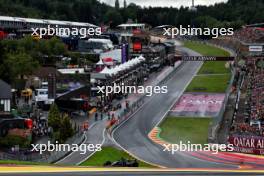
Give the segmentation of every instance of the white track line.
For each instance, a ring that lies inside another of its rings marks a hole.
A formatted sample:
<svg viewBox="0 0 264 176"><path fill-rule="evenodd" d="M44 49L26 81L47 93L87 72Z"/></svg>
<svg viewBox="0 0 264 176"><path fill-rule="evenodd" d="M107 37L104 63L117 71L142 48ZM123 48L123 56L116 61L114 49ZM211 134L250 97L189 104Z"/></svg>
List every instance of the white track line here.
<svg viewBox="0 0 264 176"><path fill-rule="evenodd" d="M67 158L74 154L76 152L72 152L63 158L55 162L54 164L59 164L59 162L63 161ZM84 144L85 143L87 139L86 132L83 133L85 134L83 134L85 138L81 144L80 145ZM96 122L92 124L88 129L88 130L94 127L98 122Z"/></svg>
<svg viewBox="0 0 264 176"><path fill-rule="evenodd" d="M119 125L119 126L114 129L111 134L111 137L114 143L128 153L135 158L139 160L149 164L152 165L163 168L167 168L166 167L156 164L143 160L139 158L133 154L131 153L123 147L118 143L117 142L113 136L116 130L119 128L127 121L132 117L140 110L144 107L144 105L150 101L151 101L152 98L156 96L155 94L154 96L153 96L138 109L132 114L129 117L129 118L124 121L120 124ZM202 63L197 70L193 75L192 78L185 87L183 91L182 90L181 95L185 89L186 89L188 85L192 80L193 78L197 73L202 65ZM157 124L158 125L166 115L178 99L176 99L176 100L170 107L161 119ZM169 78L168 82L170 80Z"/></svg>
<svg viewBox="0 0 264 176"><path fill-rule="evenodd" d="M131 115L130 114L129 118L124 121L117 127L111 132L111 137L114 143L128 153L135 158L146 163L163 168L165 168L165 167L160 165L145 161L139 158L131 153L123 147L118 143L117 142L114 138L113 136L116 130L119 128L127 121L132 117L134 116L134 114L138 112L148 101L146 102L137 110ZM173 103L169 108L167 111L158 122L154 128L158 126L166 116L170 110L173 106L178 100L184 92L187 87L193 79L196 74L197 76L198 71L199 71L203 64L202 62L199 67L192 76L192 79L189 80L187 84L186 84L184 88L180 93L179 95L180 95ZM170 80L169 78L168 82ZM152 97L153 98L155 95ZM150 97L150 99L149 102L151 99Z"/></svg>
<svg viewBox="0 0 264 176"><path fill-rule="evenodd" d="M81 161L77 163L75 164L78 165L79 165L89 159L92 155L96 153L98 151L95 151L93 152L84 159ZM103 133L103 139L101 143L101 145L102 147L104 143L106 138L105 139L105 134L106 128L104 128Z"/></svg>
<svg viewBox="0 0 264 176"><path fill-rule="evenodd" d="M182 95L190 83L197 74L201 67L202 67L203 63L202 63L193 75L191 80L189 80L189 81L186 85L184 89L181 91L180 95L173 103L168 110L163 116L160 120L155 126L154 128L160 125L160 124L164 119L170 111L171 107L172 108ZM203 162L207 160L203 160L199 158L191 156L187 154L182 153L184 154L183 155L190 158L194 158L198 160L203 161ZM215 162L212 163L219 164L221 164L216 162ZM222 164L224 165L228 165L229 164L225 164L221 163ZM149 137L149 134L148 135Z"/></svg>
<svg viewBox="0 0 264 176"><path fill-rule="evenodd" d="M176 97L176 99L166 112L154 127L154 128L158 126L159 126L159 125L162 121L167 115L170 111L171 107L172 108L182 95L193 79L197 74L201 67L202 67L203 63L201 63L197 70L196 70L192 76L192 77L185 86L184 88L180 93L178 97L177 99Z"/></svg>

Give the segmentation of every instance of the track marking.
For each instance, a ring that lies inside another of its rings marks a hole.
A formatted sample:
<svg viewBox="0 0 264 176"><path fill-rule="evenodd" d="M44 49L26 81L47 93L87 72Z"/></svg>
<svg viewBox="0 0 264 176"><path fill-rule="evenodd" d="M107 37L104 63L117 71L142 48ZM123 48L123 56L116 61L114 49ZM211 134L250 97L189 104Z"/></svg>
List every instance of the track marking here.
<svg viewBox="0 0 264 176"><path fill-rule="evenodd" d="M97 151L92 152L90 155L87 156L86 158L81 161L80 162L76 163L76 165L79 165L89 159L92 155L94 155ZM105 137L106 128L104 128L104 130L103 130L103 139L101 143L101 146L103 146L104 143L106 138ZM99 152L99 151L98 152Z"/></svg>
<svg viewBox="0 0 264 176"><path fill-rule="evenodd" d="M200 62L200 65L199 65L197 70L196 70L192 76L192 77L185 86L183 90L181 91L179 95L180 95L173 103L169 108L167 111L158 122L155 127L157 127L162 121L166 116L170 110L182 95L186 89L187 87L193 79L196 76L203 64L203 62ZM145 161L141 159L140 159L132 154L118 143L117 142L114 138L113 136L116 130L119 128L127 121L132 117L134 116L134 114L138 112L148 101L145 103L134 113L127 119L120 124L119 125L119 126L114 129L111 134L112 139L116 145L117 145L123 149L125 151L130 154L134 157L138 159L147 163L151 163L146 161ZM162 167L164 168L165 167L160 165L154 164L157 166ZM200 54L196 52L199 56ZM153 98L155 96L154 94ZM151 100L150 98L149 102ZM168 79L169 80L172 78ZM220 163L215 163L218 164ZM188 156L187 154L186 156ZM152 164L153 166L153 163Z"/></svg>
<svg viewBox="0 0 264 176"><path fill-rule="evenodd" d="M193 75L192 73L192 77L188 82L180 93L179 92L179 97L177 98L176 99L173 103L169 108L166 113L165 113L154 127L160 126L159 125L165 117L166 117L170 110L175 104L183 94L186 89L189 85L193 79L195 77L202 66L203 64L201 61L200 64L198 67L198 68L194 73Z"/></svg>
<svg viewBox="0 0 264 176"><path fill-rule="evenodd" d="M75 153L75 152L72 151L71 153L59 160L54 163L55 164L60 164L58 163L63 161ZM86 132L83 133L85 134L83 134L85 138L81 144L79 146L85 143L87 140ZM98 122L99 124L99 121L94 123L87 129L89 130L94 127Z"/></svg>
<svg viewBox="0 0 264 176"><path fill-rule="evenodd" d="M125 151L132 156L137 159L141 161L149 164L152 165L162 168L167 168L161 165L155 164L151 162L143 160L144 159L141 159L133 154L127 150L122 146L118 143L117 142L113 136L116 130L118 129L126 122L131 118L140 110L144 107L144 105L148 103L152 98L156 96L156 95L153 96L138 109L132 114L129 117L129 118L119 124L119 126L118 126L112 131L111 136L112 139L114 143ZM193 78L197 73L201 67L202 66L202 62L200 62L200 65L199 65L197 70L196 70L192 76L192 77L188 82L184 88L179 95L182 95L182 94L185 90L189 84L192 80ZM164 115L159 121L156 126L160 123L163 118L164 118L171 108L176 102L179 98L180 96L173 102L173 103ZM167 80L168 82L172 77Z"/></svg>
<svg viewBox="0 0 264 176"><path fill-rule="evenodd" d="M151 99L142 104L140 108L139 108L133 113L128 117L130 118L128 118L119 124L120 125L116 127L111 133L111 138L114 143L119 147L130 155L138 160L154 166L161 168L166 168L166 167L156 164L143 160L131 153L118 143L117 142L113 136L116 130L119 128L126 122L131 118L141 109L142 109L145 104L149 102L152 98L149 98ZM155 96L154 94L153 98Z"/></svg>

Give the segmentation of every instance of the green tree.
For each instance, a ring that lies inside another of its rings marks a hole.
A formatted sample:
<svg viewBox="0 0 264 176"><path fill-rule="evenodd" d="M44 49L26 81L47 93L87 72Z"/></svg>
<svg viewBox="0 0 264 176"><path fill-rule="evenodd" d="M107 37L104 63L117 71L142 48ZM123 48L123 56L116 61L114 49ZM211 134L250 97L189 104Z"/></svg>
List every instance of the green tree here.
<svg viewBox="0 0 264 176"><path fill-rule="evenodd" d="M18 42L18 46L19 48L23 48L25 51L26 52L30 52L35 49L36 49L36 45L37 45L36 41L33 40L32 36L29 35L25 37L20 39L21 40L16 41Z"/></svg>
<svg viewBox="0 0 264 176"><path fill-rule="evenodd" d="M25 17L49 19L64 20L69 20L87 22L96 24L100 24L104 19L104 15L108 10L115 9L122 13L122 15L125 20L130 19L148 23L153 26L165 24L169 24L177 26L181 24L185 26L191 23L194 18L201 16L210 16L221 22L225 21L230 22L242 20L248 24L263 22L264 10L264 0L229 0L224 3L218 3L214 5L206 6L197 6L197 12L194 16L190 15L190 12L188 8L161 8L157 7L153 8L145 7L143 8L134 4L129 4L127 8L130 11L121 11L124 9L120 9L118 0L116 0L116 9L104 3L101 3L96 0L43 0L0 0L0 13L9 16L21 16ZM160 22L157 17L164 20Z"/></svg>
<svg viewBox="0 0 264 176"><path fill-rule="evenodd" d="M57 105L55 103L53 104L52 104L49 111L48 120L48 125L52 127L54 132L60 131L59 130L59 129L61 125L61 116Z"/></svg>
<svg viewBox="0 0 264 176"><path fill-rule="evenodd" d="M32 73L39 65L38 61L37 61L30 56L30 55L23 52L18 52L20 53L10 53L6 55L6 59L4 61L4 65L9 67L10 74L11 78L15 78L20 75L22 78L24 74L25 75L28 75Z"/></svg>
<svg viewBox="0 0 264 176"><path fill-rule="evenodd" d="M111 26L110 24L111 27L115 27L123 22L123 19L120 13L117 11L113 9L111 9L107 11L105 15L104 20L106 23L111 22Z"/></svg>
<svg viewBox="0 0 264 176"><path fill-rule="evenodd" d="M120 7L119 0L116 0L115 3L115 8L118 10Z"/></svg>
<svg viewBox="0 0 264 176"><path fill-rule="evenodd" d="M57 38L55 37L54 37L49 40L47 40L47 44L50 50L50 53L53 55L64 55L66 52L66 48L63 42Z"/></svg>
<svg viewBox="0 0 264 176"><path fill-rule="evenodd" d="M12 84L15 79L19 76L23 77L25 75L29 75L36 69L37 69L40 63L48 63L55 64L56 60L56 56L66 55L68 51L67 50L64 44L61 40L56 37L51 38L50 40L45 40L43 39L35 41L30 35L17 40L8 40L8 39L0 41L0 75L2 79L11 84Z"/></svg>
<svg viewBox="0 0 264 176"><path fill-rule="evenodd" d="M194 23L198 25L198 27L205 28L212 28L220 26L221 24L218 20L212 17L208 16L199 16L201 17L197 17L194 21L196 22Z"/></svg>
<svg viewBox="0 0 264 176"><path fill-rule="evenodd" d="M127 4L126 0L124 0L124 9L127 8Z"/></svg>
<svg viewBox="0 0 264 176"><path fill-rule="evenodd" d="M30 142L32 142L28 139L20 136L12 135L8 135L4 137L0 137L0 146L2 147L11 148L9 147L14 147L15 145L19 145L19 147L24 148L28 148L30 146Z"/></svg>
<svg viewBox="0 0 264 176"><path fill-rule="evenodd" d="M71 138L74 133L74 128L73 130L72 125L69 117L66 113L63 117L59 131L60 137L60 142L65 142L70 136Z"/></svg>

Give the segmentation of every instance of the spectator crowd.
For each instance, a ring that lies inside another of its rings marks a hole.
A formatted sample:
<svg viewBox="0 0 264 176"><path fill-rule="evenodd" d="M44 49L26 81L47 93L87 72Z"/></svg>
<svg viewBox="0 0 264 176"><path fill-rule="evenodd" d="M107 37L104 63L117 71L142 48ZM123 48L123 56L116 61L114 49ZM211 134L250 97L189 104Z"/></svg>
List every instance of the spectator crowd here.
<svg viewBox="0 0 264 176"><path fill-rule="evenodd" d="M264 40L264 28L256 27L243 27L242 29L238 30L235 32L233 37L241 42L250 43L254 43L263 42Z"/></svg>
<svg viewBox="0 0 264 176"><path fill-rule="evenodd" d="M245 69L243 70L244 74L244 79L242 87L238 105L236 108L234 116L233 124L231 128L231 133L237 133L235 134L245 135L264 136L264 78L264 57L247 57L247 63Z"/></svg>

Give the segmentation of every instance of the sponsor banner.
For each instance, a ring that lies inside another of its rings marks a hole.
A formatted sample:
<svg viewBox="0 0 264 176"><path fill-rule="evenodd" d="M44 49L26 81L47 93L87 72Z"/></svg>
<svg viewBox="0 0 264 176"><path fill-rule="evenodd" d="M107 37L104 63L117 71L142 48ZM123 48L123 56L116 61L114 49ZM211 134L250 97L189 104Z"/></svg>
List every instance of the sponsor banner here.
<svg viewBox="0 0 264 176"><path fill-rule="evenodd" d="M224 57L208 56L175 56L175 60L178 61L178 60L187 61L234 61L234 57Z"/></svg>
<svg viewBox="0 0 264 176"><path fill-rule="evenodd" d="M140 42L134 42L133 45L133 51L134 51L138 52L142 50L142 43Z"/></svg>
<svg viewBox="0 0 264 176"><path fill-rule="evenodd" d="M128 59L128 44L122 44L122 50L121 48L122 52L121 50L122 56L122 63L125 63Z"/></svg>
<svg viewBox="0 0 264 176"><path fill-rule="evenodd" d="M263 50L263 46L259 46L255 45L257 46L249 46L249 51L252 52L262 52Z"/></svg>
<svg viewBox="0 0 264 176"><path fill-rule="evenodd" d="M264 137L250 136L234 135L230 135L228 141L231 145L232 143L234 147L234 152L246 153L253 154L264 155Z"/></svg>
<svg viewBox="0 0 264 176"><path fill-rule="evenodd" d="M200 117L212 116L216 116L219 112L222 106L223 102L225 98L225 94L216 94L196 93L186 93L181 96L181 97L179 101L175 104L171 110L171 112L175 113L175 115L185 115L190 116L188 115Z"/></svg>
<svg viewBox="0 0 264 176"><path fill-rule="evenodd" d="M251 154L260 155L264 155L264 149L256 149L250 148L236 147L232 147L234 148L233 152L244 153Z"/></svg>

